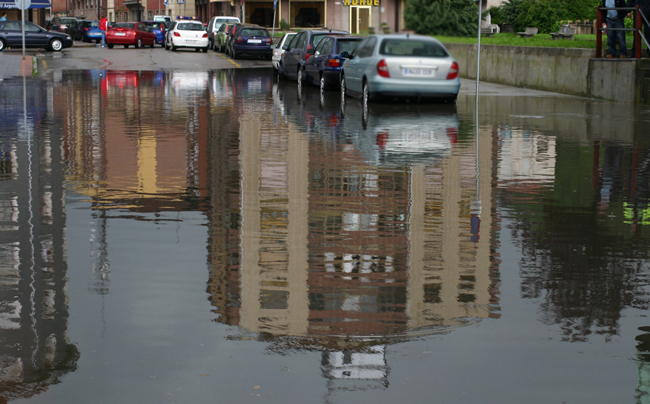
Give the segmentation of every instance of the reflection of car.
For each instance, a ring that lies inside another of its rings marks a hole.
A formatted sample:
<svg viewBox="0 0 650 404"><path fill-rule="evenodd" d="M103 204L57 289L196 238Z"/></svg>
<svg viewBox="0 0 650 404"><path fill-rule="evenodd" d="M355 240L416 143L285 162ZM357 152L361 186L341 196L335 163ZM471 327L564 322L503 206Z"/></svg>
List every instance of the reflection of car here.
<svg viewBox="0 0 650 404"><path fill-rule="evenodd" d="M288 44L291 39L297 34L292 32L287 32L282 36L277 45L273 46L272 65L275 70L277 70L280 61L284 51L282 48L284 45Z"/></svg>
<svg viewBox="0 0 650 404"><path fill-rule="evenodd" d="M230 54L234 60L242 56L243 55L254 56L260 56L269 60L272 58L272 39L267 29L260 26L240 25L235 29L231 43Z"/></svg>
<svg viewBox="0 0 650 404"><path fill-rule="evenodd" d="M301 7L298 12L294 20L297 27L318 27L322 26L320 18L320 13L317 8Z"/></svg>
<svg viewBox="0 0 650 404"><path fill-rule="evenodd" d="M112 49L115 44L123 45L127 49L130 45L134 45L136 49L148 45L153 48L156 40L155 34L148 29L142 22L119 22L113 24L107 29L106 36L106 42L108 47Z"/></svg>
<svg viewBox="0 0 650 404"><path fill-rule="evenodd" d="M439 41L431 37L403 34L392 34L390 35L372 35L364 39L349 56L342 68L341 75L341 99L344 100L346 95L360 96L364 103L373 98L382 99L398 97L433 98L455 103L460 87L458 64Z"/></svg>
<svg viewBox="0 0 650 404"><path fill-rule="evenodd" d="M221 16L216 16L211 18L209 22L207 27L209 47L211 49L216 50L215 43L216 45L216 35L222 25L229 23L238 23L240 22L239 18L235 17Z"/></svg>
<svg viewBox="0 0 650 404"><path fill-rule="evenodd" d="M225 52L228 39L231 34L233 29L235 28L235 24L227 24L222 25L219 29L215 37L214 50L221 52Z"/></svg>
<svg viewBox="0 0 650 404"><path fill-rule="evenodd" d="M315 49L323 38L329 35L348 35L348 31L342 31L318 29L316 30L303 30L295 36L288 45L282 46L285 51L280 62L278 71L281 78L285 77L296 78L301 81L303 77L304 67L305 61L314 53Z"/></svg>
<svg viewBox="0 0 650 404"><path fill-rule="evenodd" d="M345 58L340 55L344 52L351 53L361 40L363 38L352 36L326 36L318 45L313 55L309 57L305 64L305 80L309 83L315 84L320 86L322 90L333 88L338 88L340 83L340 74Z"/></svg>
<svg viewBox="0 0 650 404"><path fill-rule="evenodd" d="M161 44L159 45L164 46L164 35L165 25L163 21L147 21L143 22L147 28L148 28L155 34L156 38L156 43Z"/></svg>
<svg viewBox="0 0 650 404"><path fill-rule="evenodd" d="M84 42L90 42L94 41L97 43L101 42L102 32L100 28L100 21L80 21L77 25L75 32L74 39L76 40L80 40Z"/></svg>
<svg viewBox="0 0 650 404"><path fill-rule="evenodd" d="M26 21L24 26L25 30L25 48L43 48L54 51L60 51L61 49L70 47L74 44L70 35L64 33L49 31L33 23ZM0 21L0 52L8 47L15 48L22 48L22 26L21 21L13 20Z"/></svg>
<svg viewBox="0 0 650 404"><path fill-rule="evenodd" d="M192 48L198 51L202 50L207 53L208 47L208 35L200 21L175 21L172 25L167 33L166 38L165 49L170 49L175 52L178 48Z"/></svg>

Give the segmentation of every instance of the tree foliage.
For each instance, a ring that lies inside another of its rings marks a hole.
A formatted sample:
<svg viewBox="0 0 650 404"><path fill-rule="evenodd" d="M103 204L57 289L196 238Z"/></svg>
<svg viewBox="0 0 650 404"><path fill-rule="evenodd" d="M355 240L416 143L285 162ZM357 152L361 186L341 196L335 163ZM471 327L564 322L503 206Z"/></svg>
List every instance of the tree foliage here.
<svg viewBox="0 0 650 404"><path fill-rule="evenodd" d="M478 9L476 3L472 0L409 0L404 11L404 19L408 28L414 30L419 34L430 35L459 36L474 36L478 35L477 26Z"/></svg>
<svg viewBox="0 0 650 404"><path fill-rule="evenodd" d="M601 0L507 0L498 8L501 15L501 19L503 23L512 25L516 31L522 30L526 27L536 27L542 32L547 33L556 30L561 20L582 20L586 19L593 20L596 18L596 7L601 4Z"/></svg>

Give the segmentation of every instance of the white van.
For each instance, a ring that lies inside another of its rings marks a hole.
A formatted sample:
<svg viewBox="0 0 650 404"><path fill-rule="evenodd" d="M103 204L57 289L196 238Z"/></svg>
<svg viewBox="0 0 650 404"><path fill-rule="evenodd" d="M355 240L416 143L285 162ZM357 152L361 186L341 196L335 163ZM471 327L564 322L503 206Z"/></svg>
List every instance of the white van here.
<svg viewBox="0 0 650 404"><path fill-rule="evenodd" d="M207 27L208 39L208 46L210 49L214 49L214 40L215 36L221 25L226 24L240 23L240 19L236 17L228 16L216 16L211 18L209 22Z"/></svg>
<svg viewBox="0 0 650 404"><path fill-rule="evenodd" d="M171 16L160 15L156 15L153 17L153 21L155 22L160 21L171 22L172 20Z"/></svg>

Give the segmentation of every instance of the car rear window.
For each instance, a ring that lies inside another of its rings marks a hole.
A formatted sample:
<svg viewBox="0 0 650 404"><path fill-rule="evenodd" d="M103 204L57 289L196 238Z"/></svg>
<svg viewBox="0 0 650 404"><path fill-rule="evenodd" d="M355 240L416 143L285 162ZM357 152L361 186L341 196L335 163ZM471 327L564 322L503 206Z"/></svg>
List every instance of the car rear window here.
<svg viewBox="0 0 650 404"><path fill-rule="evenodd" d="M392 56L411 56L418 57L422 56L429 57L446 57L450 55L446 51L439 43L424 40L404 39L398 38L400 39L384 39L380 45L379 53L383 55Z"/></svg>
<svg viewBox="0 0 650 404"><path fill-rule="evenodd" d="M148 27L156 29L162 29L161 25L162 25L161 23L157 22L145 22L144 24Z"/></svg>
<svg viewBox="0 0 650 404"><path fill-rule="evenodd" d="M241 36L247 36L264 37L268 37L269 35L267 30L263 29L248 28L244 28L241 32Z"/></svg>
<svg viewBox="0 0 650 404"><path fill-rule="evenodd" d="M132 29L134 28L134 24L132 23L115 23L110 27L113 28L128 28Z"/></svg>
<svg viewBox="0 0 650 404"><path fill-rule="evenodd" d="M357 38L359 39L344 39L346 40L340 39L337 43L337 49L336 53L340 54L341 53L345 51L351 53L356 47L361 40L361 38Z"/></svg>
<svg viewBox="0 0 650 404"><path fill-rule="evenodd" d="M318 45L325 36L331 35L336 36L336 34L329 33L325 33L323 34L316 34L311 36L310 42L311 44L314 48L318 46Z"/></svg>
<svg viewBox="0 0 650 404"><path fill-rule="evenodd" d="M93 27L98 28L100 26L100 22L98 21L89 21L91 22L87 22L87 27Z"/></svg>
<svg viewBox="0 0 650 404"><path fill-rule="evenodd" d="M176 29L180 30L195 31L203 31L204 29L202 25L203 24L189 23L179 23Z"/></svg>

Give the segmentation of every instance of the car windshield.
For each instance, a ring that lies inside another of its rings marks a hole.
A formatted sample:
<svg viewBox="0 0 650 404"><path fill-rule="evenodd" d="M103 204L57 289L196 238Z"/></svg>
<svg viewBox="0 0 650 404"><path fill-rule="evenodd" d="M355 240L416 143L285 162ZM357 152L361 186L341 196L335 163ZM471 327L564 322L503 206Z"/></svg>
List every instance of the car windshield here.
<svg viewBox="0 0 650 404"><path fill-rule="evenodd" d="M113 28L125 28L132 29L134 28L134 24L132 23L121 23L117 22L119 23L115 23L110 27Z"/></svg>
<svg viewBox="0 0 650 404"><path fill-rule="evenodd" d="M98 28L100 26L100 22L98 21L89 21L91 22L87 22L87 27L93 27Z"/></svg>
<svg viewBox="0 0 650 404"><path fill-rule="evenodd" d="M419 57L423 56L428 57L445 57L449 56L446 50L439 44L431 41L404 38L406 39L398 39L384 39L380 46L379 53L388 56L394 56Z"/></svg>
<svg viewBox="0 0 650 404"><path fill-rule="evenodd" d="M148 27L156 29L161 29L160 25L162 24L158 22L145 22L147 23L143 23Z"/></svg>
<svg viewBox="0 0 650 404"><path fill-rule="evenodd" d="M70 18L61 18L60 20L62 24L70 24L77 20Z"/></svg>
<svg viewBox="0 0 650 404"><path fill-rule="evenodd" d="M337 53L339 54L345 51L346 51L351 54L354 49L355 49L359 42L360 42L361 38L357 39L353 39L339 40L337 43Z"/></svg>
<svg viewBox="0 0 650 404"><path fill-rule="evenodd" d="M195 31L203 31L204 29L202 25L203 24L191 23L179 23L176 29L180 30Z"/></svg>
<svg viewBox="0 0 650 404"><path fill-rule="evenodd" d="M249 36L264 37L268 37L269 35L267 31L263 29L246 28L241 30L241 36Z"/></svg>

